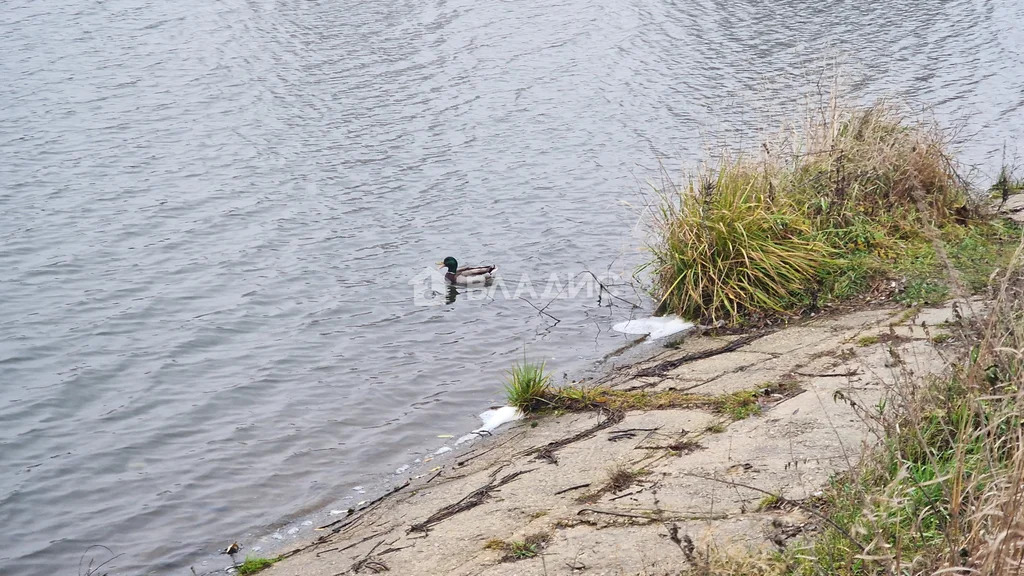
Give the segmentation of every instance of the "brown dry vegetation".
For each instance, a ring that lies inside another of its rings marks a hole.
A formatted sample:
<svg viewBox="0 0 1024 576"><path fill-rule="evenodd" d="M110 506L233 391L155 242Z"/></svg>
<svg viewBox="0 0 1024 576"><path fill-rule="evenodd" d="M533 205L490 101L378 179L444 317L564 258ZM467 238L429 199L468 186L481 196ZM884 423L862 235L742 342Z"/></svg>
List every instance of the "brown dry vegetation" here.
<svg viewBox="0 0 1024 576"><path fill-rule="evenodd" d="M914 119L898 107L884 102L865 108L842 109L834 99L825 108L810 115L803 129L764 142L759 155L723 152L714 168L702 169L679 184L658 190L660 201L652 219L657 239L651 246L654 290L663 310L705 322L756 323L768 317L811 311L858 295L893 296L908 303L941 301L958 287L948 285L941 273L942 260L949 257L995 264L1009 256L1001 247L1013 233L982 218L948 151L947 137L935 124ZM971 290L986 282L969 270Z"/></svg>

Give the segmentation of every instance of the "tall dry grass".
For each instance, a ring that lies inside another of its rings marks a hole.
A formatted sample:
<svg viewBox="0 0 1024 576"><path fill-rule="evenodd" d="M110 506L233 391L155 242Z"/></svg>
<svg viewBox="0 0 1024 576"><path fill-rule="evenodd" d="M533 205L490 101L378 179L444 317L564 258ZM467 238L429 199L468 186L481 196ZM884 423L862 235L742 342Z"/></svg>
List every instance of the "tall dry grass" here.
<svg viewBox="0 0 1024 576"><path fill-rule="evenodd" d="M764 141L759 155L724 153L716 165L696 172L681 184L659 190L660 201L652 219L657 238L651 245L654 288L663 309L701 321L734 323L764 315L815 306L830 299L845 297L869 286L865 279L893 267L886 262L905 250L904 243L921 241L924 228L938 228L970 216L967 190L949 157L947 137L935 124L910 118L896 107L883 102L866 108L842 108L834 101L810 117L802 129Z"/></svg>

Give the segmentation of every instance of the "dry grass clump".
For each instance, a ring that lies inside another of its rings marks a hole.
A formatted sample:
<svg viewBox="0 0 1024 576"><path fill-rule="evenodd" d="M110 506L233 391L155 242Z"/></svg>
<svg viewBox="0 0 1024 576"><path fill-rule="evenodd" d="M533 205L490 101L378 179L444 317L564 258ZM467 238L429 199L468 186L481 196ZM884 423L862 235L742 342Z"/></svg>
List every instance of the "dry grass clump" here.
<svg viewBox="0 0 1024 576"><path fill-rule="evenodd" d="M535 557L542 553L544 547L550 539L550 534L544 533L537 533L526 536L523 540L511 540L507 541L495 538L488 540L484 545L484 549L503 551L502 561L509 562L531 558Z"/></svg>
<svg viewBox="0 0 1024 576"><path fill-rule="evenodd" d="M750 310L780 312L793 306L817 277L820 270L833 268L838 264L836 250L815 238L812 222L792 199L775 193L773 180L747 160L723 157L713 180L711 173L690 181L685 189L662 203L658 221L663 243L653 248L657 265L656 276L664 304L685 317L714 321L734 318Z"/></svg>
<svg viewBox="0 0 1024 576"><path fill-rule="evenodd" d="M865 108L842 109L834 97L822 113L808 121L803 140L796 139L788 148L792 170L781 169L780 176L792 175L792 180L782 184L792 188L794 194L820 206L815 210L832 226L848 226L861 217L868 217L886 226L913 232L920 227L921 221L893 218L924 208L925 223L938 226L952 218L956 209L966 204L965 184L956 172L948 150L948 138L938 126L929 122L912 119L895 106L883 101Z"/></svg>
<svg viewBox="0 0 1024 576"><path fill-rule="evenodd" d="M642 469L632 469L622 465L618 465L608 471L608 486L611 492L621 492L629 488L640 478L649 473L649 471Z"/></svg>
<svg viewBox="0 0 1024 576"><path fill-rule="evenodd" d="M549 409L575 412L599 409L615 412L635 410L705 409L726 416L734 420L742 420L760 412L759 398L767 394L778 393L789 396L797 391L794 387L784 383L779 385L743 390L721 395L708 395L688 393L676 390L651 391L639 390L633 391L617 390L601 387L566 387L548 390L538 405Z"/></svg>
<svg viewBox="0 0 1024 576"><path fill-rule="evenodd" d="M944 134L930 123L910 120L885 102L867 108L841 109L833 102L796 135L764 143L761 156L724 154L715 168L703 170L678 187L660 191L661 202L653 217L658 240L651 246L655 288L664 309L697 320L736 322L754 317L815 307L821 302L867 290L870 278L898 269L908 243L927 246L924 227L942 228L954 222L965 224L973 215L965 186L953 167Z"/></svg>

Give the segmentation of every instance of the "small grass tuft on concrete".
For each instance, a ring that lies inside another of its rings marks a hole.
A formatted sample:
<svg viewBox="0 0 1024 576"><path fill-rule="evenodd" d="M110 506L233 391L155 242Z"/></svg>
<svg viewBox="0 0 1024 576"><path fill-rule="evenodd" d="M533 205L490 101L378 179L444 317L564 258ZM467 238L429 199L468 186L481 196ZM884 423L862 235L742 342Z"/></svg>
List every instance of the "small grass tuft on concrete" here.
<svg viewBox="0 0 1024 576"><path fill-rule="evenodd" d="M502 561L508 562L526 559L535 557L539 555L550 538L550 535L546 533L537 533L526 536L523 540L505 540L494 538L487 541L484 546L485 549L503 551Z"/></svg>
<svg viewBox="0 0 1024 576"><path fill-rule="evenodd" d="M863 347L871 346L880 342L880 337L877 335L869 335L858 338L857 342L858 346Z"/></svg>
<svg viewBox="0 0 1024 576"><path fill-rule="evenodd" d="M546 364L544 362L536 363L527 362L524 358L523 363L515 363L509 371L505 386L506 398L509 405L518 408L524 413L534 411L544 403L544 399L549 390L550 375L545 373Z"/></svg>
<svg viewBox="0 0 1024 576"><path fill-rule="evenodd" d="M268 568L281 559L279 558L273 558L251 557L247 556L244 562L236 567L237 573L241 576L245 576L250 574L254 574Z"/></svg>

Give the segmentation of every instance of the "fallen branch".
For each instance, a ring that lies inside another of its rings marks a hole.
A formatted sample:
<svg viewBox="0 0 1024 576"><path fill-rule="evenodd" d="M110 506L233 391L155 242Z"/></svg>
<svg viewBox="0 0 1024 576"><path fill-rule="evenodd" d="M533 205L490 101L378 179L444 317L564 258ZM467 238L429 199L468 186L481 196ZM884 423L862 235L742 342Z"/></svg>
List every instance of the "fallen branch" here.
<svg viewBox="0 0 1024 576"><path fill-rule="evenodd" d="M604 421L570 437L551 442L541 447L537 447L526 450L516 454L516 457L536 454L536 458L546 460L556 465L558 460L554 457L554 453L561 448L572 443L591 437L597 432L614 425L622 421L624 417L624 412L610 412Z"/></svg>
<svg viewBox="0 0 1024 576"><path fill-rule="evenodd" d="M411 480L406 480L406 482L393 488L364 507L359 510L355 510L344 518L338 520L316 528L316 530L324 530L335 526L341 523L345 523L332 531L335 533L343 529L351 523L355 522L357 513L365 512L376 506L383 501L393 495L402 490L410 485Z"/></svg>
<svg viewBox="0 0 1024 576"><path fill-rule="evenodd" d="M601 510L589 508L583 508L577 512L577 515L581 515L586 512L622 517L642 519L647 520L654 520L656 519L653 514L644 515Z"/></svg>
<svg viewBox="0 0 1024 576"><path fill-rule="evenodd" d="M589 487L591 486L591 483L585 483L560 490L555 492L554 495L559 495L568 492Z"/></svg>
<svg viewBox="0 0 1024 576"><path fill-rule="evenodd" d="M419 532L428 533L430 527L460 513L471 509L483 503L491 492L511 482L522 475L537 470L535 468L511 473L496 481L493 476L489 483L475 490L455 503L442 508L422 522L410 526L408 532Z"/></svg>
<svg viewBox="0 0 1024 576"><path fill-rule="evenodd" d="M646 514L638 514L601 510L590 508L583 508L576 514L581 515L585 512L615 516L665 522L674 521L702 521L721 520L728 519L729 515L725 513L711 514L665 514L672 511L660 510L653 511Z"/></svg>
<svg viewBox="0 0 1024 576"><path fill-rule="evenodd" d="M794 371L793 374L806 377L852 377L860 374L859 370L854 369L847 372L819 373L809 373Z"/></svg>
<svg viewBox="0 0 1024 576"><path fill-rule="evenodd" d="M689 354L642 369L632 376L636 377L660 376L684 364L734 351L776 331L772 329L742 336L720 347L704 351Z"/></svg>
<svg viewBox="0 0 1024 576"><path fill-rule="evenodd" d="M626 493L609 499L608 501L615 501L622 498L633 495L638 494L644 491L646 489L642 489Z"/></svg>
<svg viewBox="0 0 1024 576"><path fill-rule="evenodd" d="M460 467L471 461L511 442L525 434L525 432L520 432L496 445L491 447L484 451L456 462L456 467Z"/></svg>
<svg viewBox="0 0 1024 576"><path fill-rule="evenodd" d="M554 325L556 325L562 321L558 318L545 311L547 305L543 308L539 308L530 301L524 297L520 297L520 299L526 302L537 311L537 312L554 320Z"/></svg>
<svg viewBox="0 0 1024 576"><path fill-rule="evenodd" d="M386 534L389 531L382 531L366 537L345 547L337 547L317 552L315 557L319 557L323 554L334 551L343 552L359 545L367 541Z"/></svg>
<svg viewBox="0 0 1024 576"><path fill-rule="evenodd" d="M652 428L633 428L617 430L610 431L608 435L613 435L622 433L637 432L650 432L659 430L662 427L660 426Z"/></svg>

